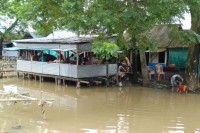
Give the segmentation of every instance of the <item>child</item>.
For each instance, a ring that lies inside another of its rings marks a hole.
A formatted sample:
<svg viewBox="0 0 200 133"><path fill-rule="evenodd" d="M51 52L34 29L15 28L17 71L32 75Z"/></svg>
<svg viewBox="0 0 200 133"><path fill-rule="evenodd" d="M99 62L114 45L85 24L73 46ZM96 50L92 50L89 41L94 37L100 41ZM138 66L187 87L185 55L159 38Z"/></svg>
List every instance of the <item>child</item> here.
<svg viewBox="0 0 200 133"><path fill-rule="evenodd" d="M188 89L189 88L185 85L182 85L182 81L179 81L177 88L177 92L180 93L185 92L187 95Z"/></svg>

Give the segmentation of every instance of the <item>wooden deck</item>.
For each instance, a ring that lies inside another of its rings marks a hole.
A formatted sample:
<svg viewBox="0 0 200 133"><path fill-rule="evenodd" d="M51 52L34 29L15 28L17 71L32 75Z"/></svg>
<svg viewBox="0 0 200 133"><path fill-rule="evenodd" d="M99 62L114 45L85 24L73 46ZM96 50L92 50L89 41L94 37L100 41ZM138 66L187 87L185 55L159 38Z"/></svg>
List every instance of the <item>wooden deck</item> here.
<svg viewBox="0 0 200 133"><path fill-rule="evenodd" d="M97 85L101 84L108 79L105 77L88 78L79 78L81 79L69 77L59 76L54 75L42 74L29 72L23 71L17 71L18 79L20 76L19 77L20 73L24 79L25 78L31 79L32 78L36 80L39 79L40 82L43 82L44 80L44 78L54 78L55 80L55 84L58 85L62 85L60 84L66 85L66 82L64 81L71 81L76 82L76 86L77 88L81 87L81 84L87 84L85 85L89 86L94 83Z"/></svg>

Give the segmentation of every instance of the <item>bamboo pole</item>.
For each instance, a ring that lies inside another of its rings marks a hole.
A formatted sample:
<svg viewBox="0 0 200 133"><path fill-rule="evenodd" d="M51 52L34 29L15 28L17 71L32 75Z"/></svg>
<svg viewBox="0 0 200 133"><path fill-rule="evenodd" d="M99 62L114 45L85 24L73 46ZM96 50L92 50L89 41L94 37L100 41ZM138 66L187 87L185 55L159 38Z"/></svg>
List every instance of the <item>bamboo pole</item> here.
<svg viewBox="0 0 200 133"><path fill-rule="evenodd" d="M0 99L0 102L9 102L22 101L39 101L39 99L25 100L27 99L19 99L14 98L10 99ZM52 99L48 99L45 101L55 101Z"/></svg>
<svg viewBox="0 0 200 133"><path fill-rule="evenodd" d="M44 119L46 118L45 114L45 110L44 108L45 104L49 105L50 107L52 104L52 102L50 102L55 100L51 99L44 99L43 95L43 91L41 91L40 95L40 99L35 98L23 95L23 94L14 93L10 92L5 92L7 91L0 90L0 95L2 95L1 99L0 97L0 102L13 102L15 104L18 102L25 102L38 101L38 106L42 106L41 107L42 118Z"/></svg>

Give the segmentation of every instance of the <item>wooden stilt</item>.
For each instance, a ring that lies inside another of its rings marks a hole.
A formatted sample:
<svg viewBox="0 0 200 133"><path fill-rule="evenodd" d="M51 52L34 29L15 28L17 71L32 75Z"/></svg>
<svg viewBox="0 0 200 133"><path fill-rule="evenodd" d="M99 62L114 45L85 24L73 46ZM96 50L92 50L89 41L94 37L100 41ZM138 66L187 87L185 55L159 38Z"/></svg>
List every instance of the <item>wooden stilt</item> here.
<svg viewBox="0 0 200 133"><path fill-rule="evenodd" d="M39 79L41 83L42 81L42 76L40 74Z"/></svg>
<svg viewBox="0 0 200 133"><path fill-rule="evenodd" d="M55 84L58 85L58 82L56 77L55 80Z"/></svg>
<svg viewBox="0 0 200 133"><path fill-rule="evenodd" d="M19 72L17 72L17 78L19 78Z"/></svg>
<svg viewBox="0 0 200 133"><path fill-rule="evenodd" d="M61 79L57 79L58 83L58 85L61 85Z"/></svg>
<svg viewBox="0 0 200 133"><path fill-rule="evenodd" d="M3 79L3 72L1 72L1 76Z"/></svg>
<svg viewBox="0 0 200 133"><path fill-rule="evenodd" d="M63 79L63 85L65 85L65 79Z"/></svg>
<svg viewBox="0 0 200 133"><path fill-rule="evenodd" d="M77 81L76 86L76 88L80 88L81 87L80 82L81 81Z"/></svg>
<svg viewBox="0 0 200 133"><path fill-rule="evenodd" d="M30 74L26 75L28 76L28 80L30 80Z"/></svg>
<svg viewBox="0 0 200 133"><path fill-rule="evenodd" d="M45 109L44 108L45 102L43 98L43 92L41 90L41 95L40 102L41 110L42 118L45 119Z"/></svg>

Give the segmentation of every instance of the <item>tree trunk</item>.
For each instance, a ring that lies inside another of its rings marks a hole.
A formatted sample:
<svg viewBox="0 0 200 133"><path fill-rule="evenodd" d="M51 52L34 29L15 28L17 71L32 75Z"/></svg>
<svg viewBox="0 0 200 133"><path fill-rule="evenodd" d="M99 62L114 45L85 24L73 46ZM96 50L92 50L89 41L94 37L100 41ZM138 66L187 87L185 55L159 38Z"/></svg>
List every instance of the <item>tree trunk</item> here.
<svg viewBox="0 0 200 133"><path fill-rule="evenodd" d="M0 37L0 56L2 56L3 45L3 41L4 41L3 37Z"/></svg>
<svg viewBox="0 0 200 133"><path fill-rule="evenodd" d="M109 86L109 64L107 60L106 63L106 79L107 77L106 85Z"/></svg>
<svg viewBox="0 0 200 133"><path fill-rule="evenodd" d="M146 60L144 52L140 51L140 55L141 67L142 81L142 85L144 86L148 86L149 85L149 81L148 77L147 70Z"/></svg>
<svg viewBox="0 0 200 133"><path fill-rule="evenodd" d="M138 70L137 66L138 62L137 57L137 52L133 53L133 58L131 66L132 66L132 73L133 71L132 79L132 83L135 83L133 84L138 83L138 75L137 74Z"/></svg>
<svg viewBox="0 0 200 133"><path fill-rule="evenodd" d="M193 91L198 88L199 81L198 80L198 76L199 54L199 44L193 44L189 46L188 53L188 60L186 70L186 81L189 88L189 90ZM191 16L192 20L191 18L192 22L191 20L192 25L191 30L195 31L198 34L200 34L200 24L199 26L200 20L200 14L194 9L196 8L190 7Z"/></svg>
<svg viewBox="0 0 200 133"><path fill-rule="evenodd" d="M186 70L186 81L189 88L189 90L193 91L198 88L198 66L199 62L198 64L199 60L199 45L197 44L195 45L191 45L188 50L188 60Z"/></svg>

